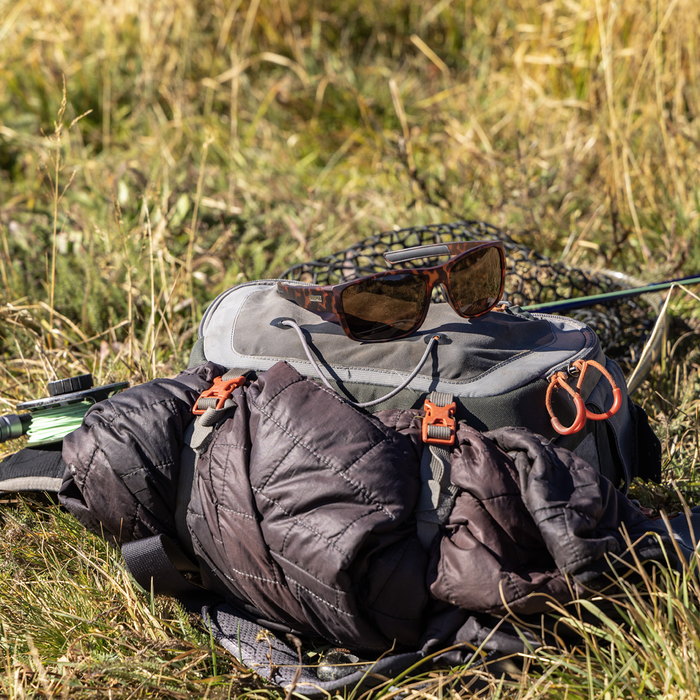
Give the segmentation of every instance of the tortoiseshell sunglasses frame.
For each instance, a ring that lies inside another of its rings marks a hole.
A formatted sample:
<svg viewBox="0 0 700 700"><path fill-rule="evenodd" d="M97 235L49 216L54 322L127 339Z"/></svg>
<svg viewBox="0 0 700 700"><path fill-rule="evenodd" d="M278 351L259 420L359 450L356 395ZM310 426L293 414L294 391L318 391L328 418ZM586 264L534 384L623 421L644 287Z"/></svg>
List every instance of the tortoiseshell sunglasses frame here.
<svg viewBox="0 0 700 700"><path fill-rule="evenodd" d="M497 241L481 242L462 242L458 241L421 246L385 253L384 256L391 265L392 257L396 263L423 257L432 257L449 254L455 256L446 262L434 267L407 268L381 272L333 285L313 285L296 282L278 281L277 286L277 294L312 312L327 318L333 316L349 338L359 342L384 342L404 338L417 331L425 320L433 289L436 284L442 284L448 301L457 314L464 318L472 318L482 315L495 307L501 299L504 291L506 268L505 250L502 242ZM357 338L348 327L342 305L342 292L349 287L368 280L408 274L416 275L425 279L427 299L422 316L411 329L400 335L390 338L373 339ZM453 266L466 256L493 247L498 250L501 260L501 282L498 297L490 307L477 314L462 315L449 289L449 273Z"/></svg>

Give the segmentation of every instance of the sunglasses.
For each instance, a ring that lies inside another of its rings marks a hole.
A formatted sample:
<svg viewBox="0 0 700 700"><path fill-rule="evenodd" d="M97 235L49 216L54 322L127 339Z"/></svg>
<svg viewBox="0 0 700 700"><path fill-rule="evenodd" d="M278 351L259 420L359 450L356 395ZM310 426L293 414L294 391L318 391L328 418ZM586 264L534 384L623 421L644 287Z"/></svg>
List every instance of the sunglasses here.
<svg viewBox="0 0 700 700"><path fill-rule="evenodd" d="M477 317L491 310L500 300L503 293L505 276L505 253L502 242L451 242L414 247L385 253L384 257L390 265L420 258L450 255L455 256L439 266L385 271L338 284L323 286L281 281L277 283L277 294L328 320L336 320L350 339L362 342L382 342L403 338L415 332L424 323L434 285L442 285L449 303L458 315L464 318Z"/></svg>

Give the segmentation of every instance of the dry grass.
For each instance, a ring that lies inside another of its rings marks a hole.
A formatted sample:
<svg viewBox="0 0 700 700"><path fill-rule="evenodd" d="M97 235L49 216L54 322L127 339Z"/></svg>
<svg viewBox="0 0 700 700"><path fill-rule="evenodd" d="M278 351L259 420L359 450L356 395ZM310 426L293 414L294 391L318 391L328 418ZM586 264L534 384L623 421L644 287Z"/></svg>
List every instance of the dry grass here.
<svg viewBox="0 0 700 700"><path fill-rule="evenodd" d="M648 280L697 272L700 159L700 10L693 0L568 1L454 0L323 1L242 0L148 0L0 0L0 407L9 412L18 401L44 395L47 380L89 370L102 382L172 374L185 364L202 307L220 291L241 280L274 276L294 262L327 253L377 231L467 217L487 220L543 253L572 264L628 270ZM113 553L75 528L60 512L21 505L2 508L0 618L5 666L0 693L7 696L222 697L266 692L218 656L170 603L149 601L131 587ZM689 582L674 580L652 592L651 603L629 596L632 631L619 634L619 654L591 629L579 655L538 657L537 670L514 685L482 674L483 690L463 688L457 672L432 678L428 686L404 690L412 697L482 694L511 698L690 697L697 686L698 592ZM668 479L664 490L646 494L653 501L673 504L671 478L689 495L697 490L699 400L696 301L677 294L670 308L686 325L670 338L665 359L635 397L648 411L664 445Z"/></svg>

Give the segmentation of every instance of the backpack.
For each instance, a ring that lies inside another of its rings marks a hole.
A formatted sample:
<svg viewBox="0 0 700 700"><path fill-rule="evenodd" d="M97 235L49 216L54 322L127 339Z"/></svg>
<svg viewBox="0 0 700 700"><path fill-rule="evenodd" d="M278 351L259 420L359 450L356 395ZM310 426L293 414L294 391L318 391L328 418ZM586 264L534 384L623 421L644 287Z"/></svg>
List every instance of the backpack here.
<svg viewBox="0 0 700 700"><path fill-rule="evenodd" d="M220 294L206 309L189 362L190 368L211 360L228 368L227 376L262 372L284 359L303 375L323 382L349 401L369 411L391 408L424 408L426 399L443 396L455 402L454 418L483 431L511 424L526 427L577 453L625 490L634 476L660 479L660 445L648 426L644 412L629 400L621 368L603 352L597 334L582 321L548 314L529 314L512 305L467 321L458 317L446 303L432 303L423 327L409 338L378 344L362 344L349 340L338 327L276 295L276 279L241 284ZM418 664L426 671L433 661L420 651L386 655L371 664L350 665L348 676L330 663L325 675L300 667L301 652L289 630L260 619L256 612L218 601L207 591L192 584L188 577L193 565L181 551L183 545L158 536L125 544L122 549L128 568L144 589L178 597L190 611L201 612L214 638L234 656L265 678L317 698L352 686L357 692ZM505 624L496 643L485 644L494 634L487 626L484 630L485 647L473 653L489 662L505 649L518 652L522 644L519 633ZM186 503L186 491L194 471L193 458L178 492ZM457 658L445 658L446 663L466 663L472 652ZM345 275L350 260L346 251L340 263ZM341 653L340 662L352 663L358 659Z"/></svg>
<svg viewBox="0 0 700 700"><path fill-rule="evenodd" d="M347 400L372 412L386 408L422 408L430 392L438 392L454 397L456 418L482 431L505 426L523 426L582 456L612 482L626 490L633 477L660 480L660 445L647 424L645 413L629 400L621 367L603 353L596 333L585 324L572 318L540 313L530 314L506 303L498 310L469 320L458 317L447 303L432 303L422 329L407 338L386 343L359 343L348 339L339 326L278 296L275 279L240 284L221 293L205 310L189 362L190 368L211 360L232 370L231 374L264 371L284 359L302 375L325 382ZM438 339L429 349L426 345L436 335ZM586 416L581 416L581 405L585 405Z"/></svg>
<svg viewBox="0 0 700 700"><path fill-rule="evenodd" d="M442 396L455 402L454 418L483 431L510 425L526 427L577 453L625 491L633 477L660 480L660 444L649 427L644 411L629 400L622 371L616 362L605 356L596 333L586 324L575 319L543 313L528 313L506 303L499 310L468 320L458 317L447 303L432 303L422 328L410 337L385 343L358 343L347 338L340 327L278 296L274 279L240 284L221 293L205 310L188 364L192 368L210 360L228 368L227 377L264 372L283 359L304 376L321 381L352 403L371 412L388 408L424 408L426 399ZM202 607L214 638L242 662L267 677L277 668L277 681L313 697L348 688L364 689L419 663L426 670L435 661L418 652L385 655L370 666L360 666L350 674L324 679L298 665L299 652L279 634L263 645L259 641L263 629L274 627L227 603ZM150 562L141 575L142 585L176 580L177 570L163 554L161 542L127 544L124 557L133 573L144 560ZM517 644L517 632L511 630L486 656L498 664L499 648ZM580 407L572 399L572 395L585 406L586 419L580 424ZM153 560L163 560L163 572L154 576ZM129 548L156 550L133 556ZM590 420L590 416L605 415L604 420Z"/></svg>

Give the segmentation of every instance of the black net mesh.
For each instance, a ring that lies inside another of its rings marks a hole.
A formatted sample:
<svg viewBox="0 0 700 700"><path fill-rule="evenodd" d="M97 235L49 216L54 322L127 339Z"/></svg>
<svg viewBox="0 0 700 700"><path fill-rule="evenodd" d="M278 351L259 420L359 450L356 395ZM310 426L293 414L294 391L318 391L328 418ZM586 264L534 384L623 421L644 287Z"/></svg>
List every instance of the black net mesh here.
<svg viewBox="0 0 700 700"><path fill-rule="evenodd" d="M375 235L334 254L312 261L293 265L282 274L283 278L324 285L337 283L388 269L382 253L408 247L443 242L479 240L501 240L505 246L508 266L504 299L521 306L610 292L635 286L628 278L611 273L588 271L552 261L546 257L512 240L505 232L487 223L475 221L462 221L453 223L407 228ZM596 331L606 354L629 368L639 356L646 338L656 319L656 310L646 297L634 297L572 311L567 314L586 323ZM403 267L418 267L438 264L438 259L423 259L406 262ZM434 301L444 301L441 292L437 290Z"/></svg>

